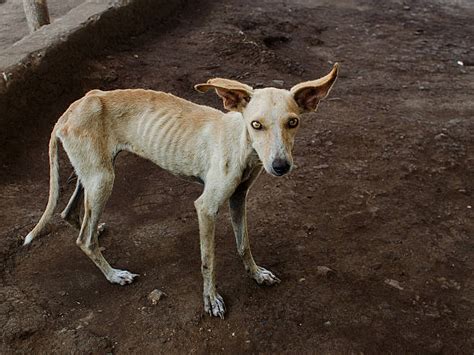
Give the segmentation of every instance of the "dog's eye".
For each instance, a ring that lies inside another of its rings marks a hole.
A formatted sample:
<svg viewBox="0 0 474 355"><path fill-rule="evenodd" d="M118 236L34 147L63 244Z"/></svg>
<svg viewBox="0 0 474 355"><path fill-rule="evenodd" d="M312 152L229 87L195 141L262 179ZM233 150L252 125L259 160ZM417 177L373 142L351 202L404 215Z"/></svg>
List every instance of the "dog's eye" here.
<svg viewBox="0 0 474 355"><path fill-rule="evenodd" d="M299 122L298 118L290 118L288 122L288 126L291 128L294 128L298 126Z"/></svg>
<svg viewBox="0 0 474 355"><path fill-rule="evenodd" d="M253 128L257 130L261 130L263 127L263 126L260 122L256 121L252 121L251 124Z"/></svg>

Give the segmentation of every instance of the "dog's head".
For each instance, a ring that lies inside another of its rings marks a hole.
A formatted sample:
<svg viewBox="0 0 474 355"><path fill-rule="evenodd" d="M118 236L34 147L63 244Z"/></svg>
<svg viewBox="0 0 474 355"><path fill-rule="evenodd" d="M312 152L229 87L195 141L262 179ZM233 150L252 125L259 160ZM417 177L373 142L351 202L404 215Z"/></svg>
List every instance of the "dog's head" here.
<svg viewBox="0 0 474 355"><path fill-rule="evenodd" d="M268 173L277 176L281 176L289 172L293 165L292 151L295 137L300 121L300 117L302 113L315 111L320 101L326 98L338 75L338 64L336 63L329 74L317 80L304 82L294 86L289 90L271 88L254 89L247 85L237 81L219 78L211 79L204 84L195 85L196 90L203 92L213 89L223 100L224 107L228 110L241 112L247 128L253 146Z"/></svg>

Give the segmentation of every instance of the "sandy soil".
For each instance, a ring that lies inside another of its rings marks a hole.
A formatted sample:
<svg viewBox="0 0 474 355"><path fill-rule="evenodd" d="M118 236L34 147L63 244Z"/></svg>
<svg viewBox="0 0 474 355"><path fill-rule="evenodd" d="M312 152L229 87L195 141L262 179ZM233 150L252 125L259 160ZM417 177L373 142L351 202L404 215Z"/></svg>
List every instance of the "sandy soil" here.
<svg viewBox="0 0 474 355"><path fill-rule="evenodd" d="M468 1L378 1L249 1L225 0L192 2L181 14L132 39L110 45L99 57L76 69L83 78L82 92L95 87L106 89L140 87L170 92L200 103L221 107L217 97L195 93L191 86L215 76L234 78L255 86L289 86L324 75L335 60L342 64L341 76L329 97L315 114L305 115L295 149L296 170L290 176L278 179L263 174L249 195L249 228L256 261L279 275L283 283L271 288L261 288L246 276L235 249L227 208L221 210L217 232L218 287L229 309L226 320L214 319L202 313L198 228L193 205L201 187L178 179L148 162L124 153L117 161L116 187L102 219L110 226L100 241L111 264L142 274L138 282L126 287L110 285L74 243L76 233L57 216L48 235L38 239L29 249L20 248L21 241L41 215L47 199L48 175L47 142L52 125L75 97L61 95L53 105L42 105L34 115L19 118L0 134L3 149L0 174L0 257L4 266L1 273L0 304L1 352L117 353L158 352L222 352L417 353L473 353L473 291L474 91L474 9ZM65 181L71 170L62 154L62 207L74 187ZM169 295L153 307L147 300L147 295L157 287ZM321 266L329 267L333 272L321 273Z"/></svg>

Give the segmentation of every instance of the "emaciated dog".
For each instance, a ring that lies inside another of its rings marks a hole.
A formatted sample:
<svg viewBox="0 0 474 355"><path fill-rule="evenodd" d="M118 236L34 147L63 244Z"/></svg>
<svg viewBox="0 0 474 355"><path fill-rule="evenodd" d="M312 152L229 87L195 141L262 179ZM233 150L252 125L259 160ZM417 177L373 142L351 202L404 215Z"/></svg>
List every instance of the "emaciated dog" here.
<svg viewBox="0 0 474 355"><path fill-rule="evenodd" d="M216 78L195 86L196 91L205 92L213 88L222 101L227 113L190 102L167 93L139 89L106 91L94 90L72 104L54 126L49 145L50 171L50 189L47 207L36 227L25 237L24 245L29 244L41 232L52 217L59 195L58 141L60 140L77 174L77 187L61 216L80 229L76 243L97 266L111 283L123 285L132 282L137 275L128 271L112 268L102 255L98 242L98 235L102 229L99 222L103 209L111 193L114 181L114 159L120 151L126 150L148 159L174 174L196 180L204 184L203 193L195 202L199 223L203 284L204 310L212 315L223 317L225 310L223 299L216 291L215 274L215 244L214 240L216 216L221 205L228 200L238 250L248 274L259 284L271 285L280 281L272 272L257 265L251 254L246 221L246 193L263 169L273 176L282 176L293 168L292 148L302 113L316 110L318 103L326 97L337 78L338 68L336 63L331 72L322 78L297 84L289 90L274 88L255 89L238 81ZM80 200L84 196L84 215L81 223L79 218Z"/></svg>

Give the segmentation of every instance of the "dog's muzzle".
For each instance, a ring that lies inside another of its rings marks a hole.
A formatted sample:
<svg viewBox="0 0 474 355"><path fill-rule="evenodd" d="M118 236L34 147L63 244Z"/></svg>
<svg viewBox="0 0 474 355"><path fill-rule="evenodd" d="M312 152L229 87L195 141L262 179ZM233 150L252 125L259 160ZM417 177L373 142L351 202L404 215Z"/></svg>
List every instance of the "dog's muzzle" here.
<svg viewBox="0 0 474 355"><path fill-rule="evenodd" d="M274 175L279 176L281 176L289 172L291 167L291 166L287 160L283 159L275 159L272 164L272 169L274 173Z"/></svg>

